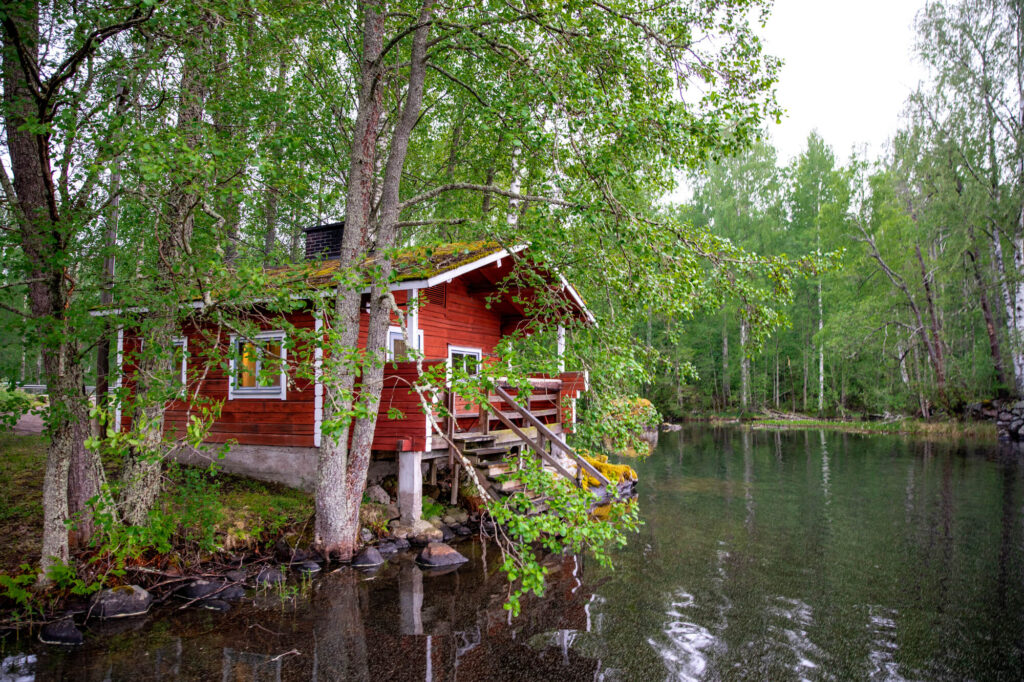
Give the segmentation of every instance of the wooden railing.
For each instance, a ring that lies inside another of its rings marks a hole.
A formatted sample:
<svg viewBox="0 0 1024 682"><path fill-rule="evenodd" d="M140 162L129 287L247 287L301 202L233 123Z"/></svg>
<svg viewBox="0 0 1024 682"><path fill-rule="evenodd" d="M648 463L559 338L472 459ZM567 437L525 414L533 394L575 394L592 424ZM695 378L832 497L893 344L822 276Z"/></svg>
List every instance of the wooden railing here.
<svg viewBox="0 0 1024 682"><path fill-rule="evenodd" d="M575 482L577 486L582 486L582 474L584 470L604 487L610 485L610 481L599 471L564 442L526 408L521 405L506 391L500 386L495 386L495 392L502 401L509 406L523 418L524 422L535 428L539 437L539 442L533 439L503 414L501 410L488 401L485 407L495 413L500 421L533 449L538 456L564 476ZM548 447L558 448L578 465L575 477L549 454L545 441L548 443Z"/></svg>
<svg viewBox="0 0 1024 682"><path fill-rule="evenodd" d="M532 392L524 405L519 400L520 396L509 393L514 386L508 383L499 383L485 399L477 404L478 412L456 412L459 400L456 387L452 385L442 398L443 408L446 417L442 422L448 446L448 458L454 481L458 481L463 458L458 456L473 453L457 443L486 440L492 433L491 421L495 420L535 453L544 464L579 487L583 486L584 472L609 491L613 487L610 481L598 470L569 446L539 417L557 415L557 420L563 419L560 398L564 384L563 379L550 377L538 377L527 380L540 393ZM574 473L555 455L556 451L560 451L577 465ZM553 404L556 409L531 410L529 405L534 402ZM452 487L451 504L457 501L457 486Z"/></svg>

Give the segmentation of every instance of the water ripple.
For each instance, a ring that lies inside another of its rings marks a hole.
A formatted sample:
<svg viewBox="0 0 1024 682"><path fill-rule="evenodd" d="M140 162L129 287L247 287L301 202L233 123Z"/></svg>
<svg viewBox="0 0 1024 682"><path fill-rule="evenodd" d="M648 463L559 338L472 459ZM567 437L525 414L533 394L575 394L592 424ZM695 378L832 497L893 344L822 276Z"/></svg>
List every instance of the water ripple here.
<svg viewBox="0 0 1024 682"><path fill-rule="evenodd" d="M772 637L773 643L778 645L790 654L789 658L795 662L786 665L799 679L804 680L812 678L827 678L832 677L820 667L825 655L820 647L811 640L808 629L814 625L813 610L811 606L801 600L777 596L774 603L767 608L768 613L778 621L769 625L768 632Z"/></svg>
<svg viewBox="0 0 1024 682"><path fill-rule="evenodd" d="M708 668L708 649L714 648L720 641L706 628L689 620L686 611L695 606L695 597L686 591L679 591L667 610L666 615L673 619L668 622L663 630L668 644L649 638L648 643L661 657L669 673L669 678L687 682L701 680Z"/></svg>

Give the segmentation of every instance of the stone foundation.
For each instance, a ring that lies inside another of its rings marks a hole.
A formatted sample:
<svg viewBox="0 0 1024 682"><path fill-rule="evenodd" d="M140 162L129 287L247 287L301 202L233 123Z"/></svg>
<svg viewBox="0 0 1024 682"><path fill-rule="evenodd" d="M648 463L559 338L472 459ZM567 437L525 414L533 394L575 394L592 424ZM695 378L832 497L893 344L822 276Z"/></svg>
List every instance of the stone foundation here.
<svg viewBox="0 0 1024 682"><path fill-rule="evenodd" d="M171 458L183 464L194 466L207 467L212 464L229 473L236 474L259 480L282 484L310 492L314 490L316 478L318 454L318 448L275 446L237 445L231 446L224 458L217 458L221 447L212 443L208 449L198 450L188 447L178 448L170 453Z"/></svg>

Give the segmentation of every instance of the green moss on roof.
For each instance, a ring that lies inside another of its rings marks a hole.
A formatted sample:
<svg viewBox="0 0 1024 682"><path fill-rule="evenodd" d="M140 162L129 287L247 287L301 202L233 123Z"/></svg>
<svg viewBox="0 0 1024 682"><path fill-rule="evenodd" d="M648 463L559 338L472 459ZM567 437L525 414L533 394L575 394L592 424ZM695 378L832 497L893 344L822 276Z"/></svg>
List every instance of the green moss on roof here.
<svg viewBox="0 0 1024 682"><path fill-rule="evenodd" d="M490 255L502 251L504 247L496 242L488 241L476 241L429 245L420 245L399 250L393 254L393 280L397 282L422 280L446 273ZM305 277L308 284L316 286L329 284L340 263L336 258L310 265ZM363 267L370 268L377 264L379 258L367 258Z"/></svg>

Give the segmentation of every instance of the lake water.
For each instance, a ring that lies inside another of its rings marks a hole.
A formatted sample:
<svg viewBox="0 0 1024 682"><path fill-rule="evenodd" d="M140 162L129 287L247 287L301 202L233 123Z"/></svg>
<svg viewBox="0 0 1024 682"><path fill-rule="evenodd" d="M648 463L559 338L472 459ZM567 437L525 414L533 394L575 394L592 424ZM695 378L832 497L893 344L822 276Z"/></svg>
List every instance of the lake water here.
<svg viewBox="0 0 1024 682"><path fill-rule="evenodd" d="M257 594L227 613L177 609L169 604L144 619L90 626L85 647L64 653L29 641L0 641L0 679L157 680L161 679L256 680L563 680L874 679L1024 679L1024 485L1021 454L992 447L820 432L778 432L695 427L664 435L655 454L637 465L643 527L616 556L613 572L570 556L551 561L551 587L545 598L526 600L521 617L511 620L501 606L505 594L496 547L467 541L457 547L473 560L452 575L425 576L408 557L397 558L372 577L347 569L277 593Z"/></svg>

